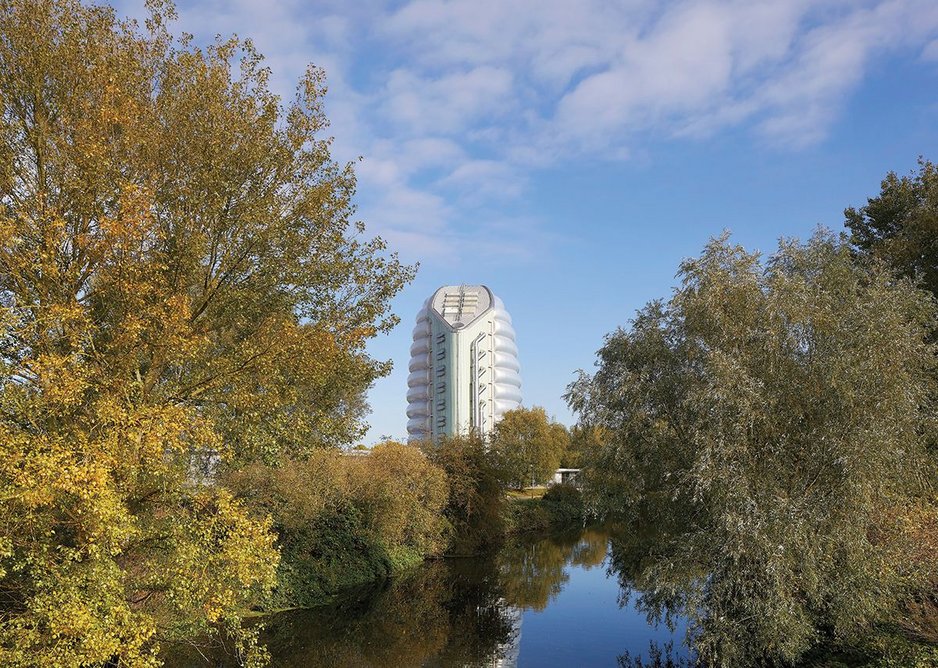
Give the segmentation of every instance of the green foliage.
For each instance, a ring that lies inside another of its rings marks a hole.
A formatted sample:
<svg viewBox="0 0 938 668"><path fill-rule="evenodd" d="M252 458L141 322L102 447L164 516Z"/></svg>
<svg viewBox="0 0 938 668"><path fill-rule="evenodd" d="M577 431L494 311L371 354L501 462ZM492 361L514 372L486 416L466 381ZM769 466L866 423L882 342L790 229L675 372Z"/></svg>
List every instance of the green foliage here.
<svg viewBox="0 0 938 668"><path fill-rule="evenodd" d="M595 425L586 425L578 424L573 426L569 433L569 444L563 455L560 465L561 468L582 468L589 465L590 458L600 450L605 438L605 433L602 427Z"/></svg>
<svg viewBox="0 0 938 668"><path fill-rule="evenodd" d="M520 408L506 412L496 426L492 439L491 451L498 459L508 482L519 489L548 480L558 467L570 441L565 426L549 420L543 408L535 407L531 409Z"/></svg>
<svg viewBox="0 0 938 668"><path fill-rule="evenodd" d="M715 665L752 665L766 659L793 661L825 633L841 639L855 637L889 613L908 590L921 586L927 569L915 566L913 533L902 527L912 499L932 486L934 468L924 444L934 425L931 388L936 352L924 337L936 324L934 300L905 280L898 280L881 264L856 265L845 242L821 231L805 245L785 240L767 263L724 238L709 243L701 257L681 264L681 286L669 302L653 302L638 314L629 330L612 333L599 353L599 370L572 385L567 397L585 425L602 426L607 434L586 479L592 505L626 525L613 557L624 586L647 592L641 600L653 615L676 611L689 616L691 637L705 662Z"/></svg>
<svg viewBox="0 0 938 668"><path fill-rule="evenodd" d="M934 244L938 233L938 170L933 163L920 158L918 174L900 177L891 171L882 182L880 195L869 199L867 204L859 209L849 208L845 210L845 225L851 232L851 242L860 252L883 260L904 277L920 279L923 287L938 296L938 247Z"/></svg>
<svg viewBox="0 0 938 668"><path fill-rule="evenodd" d="M476 435L452 437L422 444L422 448L432 462L445 471L448 491L448 498L443 513L451 528L448 552L452 554L474 554L491 549L500 543L504 534L503 508L505 503L503 473L495 458L491 456L484 440Z"/></svg>
<svg viewBox="0 0 938 668"><path fill-rule="evenodd" d="M386 548L367 531L359 511L353 504L329 510L318 516L306 527L281 533L281 563L278 572L278 584L272 602L273 607L313 606L321 604L342 590L354 586L381 580L390 575L393 567Z"/></svg>
<svg viewBox="0 0 938 668"><path fill-rule="evenodd" d="M547 509L540 499L510 499L505 507L504 516L505 533L509 535L520 535L524 534L537 535L543 535L549 533L551 528L551 518Z"/></svg>
<svg viewBox="0 0 938 668"><path fill-rule="evenodd" d="M421 555L441 554L445 546L445 531L449 528L443 516L450 492L445 471L430 461L420 449L394 442L385 442L374 447L370 456L352 458L352 483L353 495L361 507L369 531L393 553L398 549L411 550Z"/></svg>
<svg viewBox="0 0 938 668"><path fill-rule="evenodd" d="M586 518L586 514L582 496L578 489L568 484L550 486L542 498L534 499L512 499L506 506L506 533L515 535L526 534L539 535L549 532L577 530L582 527Z"/></svg>
<svg viewBox="0 0 938 668"><path fill-rule="evenodd" d="M282 555L273 607L287 607L317 604L344 588L377 580L432 555L441 553L446 545L448 525L442 515L448 496L445 472L433 465L419 449L402 444L390 442L378 445L367 456L350 456L334 450L312 451L303 461L285 460L275 468L259 462L224 476L226 485L236 491L245 504L271 516L279 536Z"/></svg>
<svg viewBox="0 0 938 668"><path fill-rule="evenodd" d="M387 303L412 274L353 221L354 173L331 160L322 109L323 73L310 69L287 106L268 90L268 71L249 42L221 39L203 51L167 32L174 11L168 3L152 2L145 28L115 19L114 10L67 0L3 0L0 4L0 490L0 665L155 665L158 638L170 641L219 628L239 635L240 614L272 587L278 559L269 522L211 480L212 469L233 470L248 462L301 456L313 447L349 442L362 431L363 391L389 367L367 356L366 340L395 324Z"/></svg>
<svg viewBox="0 0 938 668"><path fill-rule="evenodd" d="M579 489L570 484L557 484L550 486L541 500L541 504L547 508L553 527L573 527L582 526L586 516L582 495Z"/></svg>

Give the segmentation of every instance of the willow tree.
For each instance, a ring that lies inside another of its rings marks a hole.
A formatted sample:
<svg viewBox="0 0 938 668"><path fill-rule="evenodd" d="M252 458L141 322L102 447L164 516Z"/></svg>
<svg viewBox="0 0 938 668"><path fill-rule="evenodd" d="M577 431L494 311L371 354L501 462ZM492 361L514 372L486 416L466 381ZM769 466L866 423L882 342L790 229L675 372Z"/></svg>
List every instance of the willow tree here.
<svg viewBox="0 0 938 668"><path fill-rule="evenodd" d="M286 106L268 88L268 72L249 42L221 40L204 50L168 33L173 7L154 1L145 28L116 18L110 8L83 5L74 0L0 0L0 521L0 662L4 665L149 665L156 662L157 640L186 637L219 626L238 629L240 611L271 585L277 558L268 526L204 474L209 469L290 456L349 440L360 434L364 389L388 367L365 354L366 340L394 325L387 303L412 274L353 221L354 174L331 159L322 108L323 74L311 68Z"/></svg>
<svg viewBox="0 0 938 668"><path fill-rule="evenodd" d="M681 284L669 302L652 302L637 315L630 328L613 333L600 351L597 372L573 384L568 397L585 424L601 427L605 437L591 461L589 486L595 506L630 526L612 560L627 586L646 593L641 600L652 611L688 614L692 639L707 665L756 665L767 660L790 662L824 638L856 638L889 612L904 593L922 584L936 564L917 549L914 523L920 498L933 489L935 462L928 457L927 442L934 425L933 385L934 347L925 340L937 317L933 298L878 263L856 264L845 241L821 232L804 245L787 240L767 262L724 238L711 242L700 257L681 264Z"/></svg>

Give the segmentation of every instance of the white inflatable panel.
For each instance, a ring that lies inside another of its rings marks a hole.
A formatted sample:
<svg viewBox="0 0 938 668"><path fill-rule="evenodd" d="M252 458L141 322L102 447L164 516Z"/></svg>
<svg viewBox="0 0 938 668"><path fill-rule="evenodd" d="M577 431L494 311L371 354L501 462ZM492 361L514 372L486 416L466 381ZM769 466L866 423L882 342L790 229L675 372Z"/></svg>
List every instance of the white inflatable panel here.
<svg viewBox="0 0 938 668"><path fill-rule="evenodd" d="M416 356L411 359L408 369L411 372L421 371L426 373L430 366L430 361L428 356L424 354L420 356Z"/></svg>
<svg viewBox="0 0 938 668"><path fill-rule="evenodd" d="M416 433L419 433L425 437L429 430L429 420L425 417L415 417L408 420L407 427L408 431L412 436Z"/></svg>
<svg viewBox="0 0 938 668"><path fill-rule="evenodd" d="M519 407L519 401L497 399L495 402L495 413L500 418L504 413Z"/></svg>
<svg viewBox="0 0 938 668"><path fill-rule="evenodd" d="M428 402L418 403L412 402L408 407L406 414L408 418L415 418L428 419L430 410Z"/></svg>
<svg viewBox="0 0 938 668"><path fill-rule="evenodd" d="M429 337L430 333L430 325L428 320L424 320L416 325L412 331L412 338L415 339L425 337Z"/></svg>
<svg viewBox="0 0 938 668"><path fill-rule="evenodd" d="M518 352L517 347L513 339L504 336L496 335L494 337L494 350L497 352L504 352L516 356Z"/></svg>
<svg viewBox="0 0 938 668"><path fill-rule="evenodd" d="M506 385L497 387L495 392L496 402L501 401L512 401L517 404L511 408L516 408L520 404L522 397L520 387Z"/></svg>
<svg viewBox="0 0 938 668"><path fill-rule="evenodd" d="M494 324L494 330L496 334L515 340L516 336L514 329L510 322L507 322L503 320L496 320Z"/></svg>
<svg viewBox="0 0 938 668"><path fill-rule="evenodd" d="M521 387L521 379L518 372L512 369L502 368L496 367L494 370L494 375L496 386L496 393L498 387L502 385L507 385L519 388Z"/></svg>
<svg viewBox="0 0 938 668"><path fill-rule="evenodd" d="M427 385L425 383L424 385L410 388L406 395L407 401L411 403L418 402L426 402L429 398Z"/></svg>
<svg viewBox="0 0 938 668"><path fill-rule="evenodd" d="M494 352L494 365L497 367L511 369L517 372L520 372L520 365L516 356L502 352Z"/></svg>
<svg viewBox="0 0 938 668"><path fill-rule="evenodd" d="M429 351L429 337L421 337L414 341L410 349L411 356L415 356L428 353Z"/></svg>
<svg viewBox="0 0 938 668"><path fill-rule="evenodd" d="M415 370L408 375L407 384L409 388L426 387L429 379L429 375L426 366L422 369Z"/></svg>

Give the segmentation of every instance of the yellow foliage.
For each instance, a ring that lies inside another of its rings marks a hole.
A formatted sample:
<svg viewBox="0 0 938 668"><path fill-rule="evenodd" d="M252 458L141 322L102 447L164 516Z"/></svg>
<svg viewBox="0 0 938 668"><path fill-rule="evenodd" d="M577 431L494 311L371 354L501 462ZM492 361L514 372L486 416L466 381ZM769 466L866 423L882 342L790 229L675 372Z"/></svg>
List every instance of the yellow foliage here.
<svg viewBox="0 0 938 668"><path fill-rule="evenodd" d="M412 272L384 254L382 240L365 240L351 220L354 174L330 160L327 141L315 135L323 126L321 72L311 70L286 110L266 86L267 73L249 43L225 39L202 51L166 32L173 7L153 2L146 29L115 19L113 10L69 0L0 0L0 529L0 666L156 665L157 637L170 641L221 627L238 635L240 613L272 587L278 559L271 526L212 480L217 471L347 442L362 432L363 390L388 368L365 353L366 340L395 324L387 305Z"/></svg>
<svg viewBox="0 0 938 668"><path fill-rule="evenodd" d="M284 460L275 468L258 463L228 474L225 481L247 503L267 512L281 530L292 531L311 528L322 516L352 506L361 514L364 531L390 551L405 548L422 555L439 554L445 547L447 526L442 513L447 500L448 488L444 471L430 462L418 448L392 442L377 445L368 456L350 456L334 450L313 451L302 461Z"/></svg>

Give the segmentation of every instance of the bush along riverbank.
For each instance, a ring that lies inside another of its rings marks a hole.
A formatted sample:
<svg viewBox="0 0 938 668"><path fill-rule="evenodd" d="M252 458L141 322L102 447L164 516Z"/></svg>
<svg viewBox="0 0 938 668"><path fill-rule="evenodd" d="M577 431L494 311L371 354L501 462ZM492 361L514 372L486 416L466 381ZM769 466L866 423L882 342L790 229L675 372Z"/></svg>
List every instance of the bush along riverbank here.
<svg viewBox="0 0 938 668"><path fill-rule="evenodd" d="M225 484L237 493L238 498L258 514L272 517L280 555L276 586L260 611L316 606L327 602L341 591L395 575L430 558L470 556L494 551L509 535L543 533L583 526L585 516L580 491L569 485L552 486L541 498L524 500L507 498L503 473L481 438L460 437L418 447L389 442L376 446L368 456L352 456L336 451L317 451L302 461L281 461L277 466L253 465L226 477Z"/></svg>
<svg viewBox="0 0 938 668"><path fill-rule="evenodd" d="M534 534L561 531L573 528L580 528L587 522L588 517L580 491L575 486L568 484L558 484L548 488L541 498L511 498L506 505L505 520L507 534Z"/></svg>
<svg viewBox="0 0 938 668"><path fill-rule="evenodd" d="M449 542L450 523L443 514L449 497L446 473L417 448L391 442L376 446L369 456L350 456L334 450L316 451L303 461L283 461L278 466L254 465L229 476L225 482L254 512L271 516L280 553L276 584L267 602L261 608L266 611L323 604L342 589L374 581L421 562L425 557L443 555Z"/></svg>

